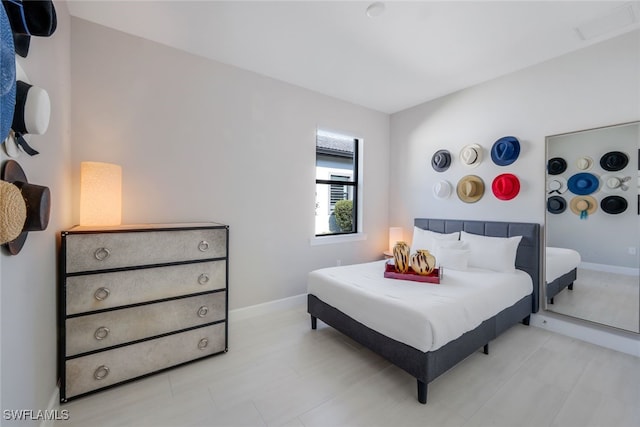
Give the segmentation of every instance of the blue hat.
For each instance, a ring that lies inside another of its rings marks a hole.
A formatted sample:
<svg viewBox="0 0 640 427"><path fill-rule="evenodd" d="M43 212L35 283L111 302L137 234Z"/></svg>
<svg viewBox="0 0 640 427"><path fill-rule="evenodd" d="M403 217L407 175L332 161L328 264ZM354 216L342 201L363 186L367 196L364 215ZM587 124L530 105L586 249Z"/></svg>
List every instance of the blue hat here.
<svg viewBox="0 0 640 427"><path fill-rule="evenodd" d="M13 37L10 23L6 14L4 7L0 7L0 142L6 138L10 131L14 115L16 91L16 79L15 56Z"/></svg>
<svg viewBox="0 0 640 427"><path fill-rule="evenodd" d="M517 138L510 136L506 136L497 140L493 145L491 151L491 158L496 165L503 166L509 165L516 161L520 153L520 144Z"/></svg>
<svg viewBox="0 0 640 427"><path fill-rule="evenodd" d="M600 182L598 177L590 173L577 173L569 178L568 183L568 190L577 195L586 195L591 194L598 190Z"/></svg>

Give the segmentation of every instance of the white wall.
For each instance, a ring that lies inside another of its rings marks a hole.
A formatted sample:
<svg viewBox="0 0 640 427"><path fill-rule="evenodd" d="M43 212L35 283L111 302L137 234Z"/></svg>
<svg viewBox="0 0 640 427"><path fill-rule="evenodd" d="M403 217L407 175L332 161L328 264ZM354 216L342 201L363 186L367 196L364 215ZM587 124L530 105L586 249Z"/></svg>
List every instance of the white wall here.
<svg viewBox="0 0 640 427"><path fill-rule="evenodd" d="M123 223L200 221L211 220L230 224L230 308L239 308L306 293L306 274L314 268L335 265L338 258L343 264L380 258L387 245L388 210L389 116L271 79L74 18L72 22L72 160L76 198L79 163L85 160L113 162L123 166ZM364 172L364 231L368 240L334 245L310 246L310 238L314 235L315 189L315 135L317 127L363 138ZM74 203L74 220L79 217Z"/></svg>
<svg viewBox="0 0 640 427"><path fill-rule="evenodd" d="M587 48L392 115L391 122L391 178L390 183L391 223L408 229L416 216L469 219L545 222L545 136L640 119L640 35L634 32ZM447 179L454 185L465 174L477 174L484 179L487 190L484 197L475 204L462 203L454 194L449 200L440 201L433 198L431 188L439 179ZM506 167L495 166L489 156L489 151L496 140L505 135L517 136L521 144L521 154L516 162ZM500 201L493 196L489 185L497 174L515 173L521 181L521 193L512 201ZM465 168L458 159L460 148L471 143L481 144L485 150L484 161L475 169ZM431 155L440 148L448 148L454 158L451 168L443 173L435 172L430 165Z"/></svg>
<svg viewBox="0 0 640 427"><path fill-rule="evenodd" d="M56 385L56 240L60 230L69 226L70 214L69 182L70 66L70 19L65 2L55 1L58 24L56 32L49 38L32 37L28 58L20 58L21 64L32 84L46 89L50 97L52 106L50 124L45 135L31 137L32 145L41 153L33 157L22 154L17 160L24 170L30 183L49 186L52 198L50 221L46 231L29 233L24 248L17 256L10 256L3 250L0 256L1 329L2 353L0 377L2 392L1 409L46 409ZM37 422L18 421L14 422L2 420L3 425L37 426ZM8 159L2 148L0 156L3 163Z"/></svg>

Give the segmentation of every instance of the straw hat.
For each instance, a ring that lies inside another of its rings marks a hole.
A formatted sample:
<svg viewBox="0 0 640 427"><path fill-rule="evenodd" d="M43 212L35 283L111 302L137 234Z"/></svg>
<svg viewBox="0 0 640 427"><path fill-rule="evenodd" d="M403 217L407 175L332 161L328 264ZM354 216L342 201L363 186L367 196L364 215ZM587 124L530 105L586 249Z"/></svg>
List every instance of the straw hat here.
<svg viewBox="0 0 640 427"><path fill-rule="evenodd" d="M8 135L10 130L14 110L16 89L16 75L14 46L10 23L4 9L0 7L0 141L4 140Z"/></svg>
<svg viewBox="0 0 640 427"><path fill-rule="evenodd" d="M467 175L460 179L457 185L457 194L461 201L468 203L472 203L476 202L481 199L484 194L484 183L481 178L475 175Z"/></svg>
<svg viewBox="0 0 640 427"><path fill-rule="evenodd" d="M26 204L19 189L14 184L0 180L0 244L4 244L17 238L21 232L26 219Z"/></svg>
<svg viewBox="0 0 640 427"><path fill-rule="evenodd" d="M586 219L588 215L590 215L596 212L598 207L598 202L594 197L590 196L576 196L571 199L570 204L570 208L573 213L580 216L581 219Z"/></svg>
<svg viewBox="0 0 640 427"><path fill-rule="evenodd" d="M578 159L577 158L576 164L576 168L579 170L583 170L583 171L591 169L593 165L593 159L590 157L586 156Z"/></svg>
<svg viewBox="0 0 640 427"><path fill-rule="evenodd" d="M41 231L46 229L48 225L50 212L50 191L48 187L28 183L26 176L23 170L15 160L10 160L5 163L2 173L2 180L6 181L15 185L20 191L26 206L26 216L20 234L14 239L5 243L9 251L13 255L18 254L22 248L26 240L29 231Z"/></svg>
<svg viewBox="0 0 640 427"><path fill-rule="evenodd" d="M477 144L471 144L464 146L460 153L460 158L463 165L470 167L475 167L479 165L482 160L483 150L481 146Z"/></svg>

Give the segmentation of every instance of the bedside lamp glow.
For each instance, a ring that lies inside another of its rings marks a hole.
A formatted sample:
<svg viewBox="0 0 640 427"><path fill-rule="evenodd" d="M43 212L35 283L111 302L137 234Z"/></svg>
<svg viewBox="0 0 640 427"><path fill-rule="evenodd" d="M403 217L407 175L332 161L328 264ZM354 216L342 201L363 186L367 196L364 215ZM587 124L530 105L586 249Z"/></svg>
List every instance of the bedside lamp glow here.
<svg viewBox="0 0 640 427"><path fill-rule="evenodd" d="M396 244L398 241L402 241L403 239L403 232L402 227L390 227L389 230L389 252L393 254L393 248Z"/></svg>
<svg viewBox="0 0 640 427"><path fill-rule="evenodd" d="M121 225L122 187L122 170L121 166L109 163L93 162L81 162L80 201L80 226L100 226Z"/></svg>

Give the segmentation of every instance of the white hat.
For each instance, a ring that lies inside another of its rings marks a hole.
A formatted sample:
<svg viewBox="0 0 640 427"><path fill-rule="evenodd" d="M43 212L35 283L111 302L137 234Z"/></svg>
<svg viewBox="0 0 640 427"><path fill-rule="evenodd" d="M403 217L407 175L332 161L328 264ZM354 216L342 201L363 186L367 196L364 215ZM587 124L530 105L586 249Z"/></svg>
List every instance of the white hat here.
<svg viewBox="0 0 640 427"><path fill-rule="evenodd" d="M593 159L590 157L587 156L579 158L576 162L576 168L583 171L591 169L593 165Z"/></svg>
<svg viewBox="0 0 640 427"><path fill-rule="evenodd" d="M483 150L481 146L477 144L469 144L462 148L460 155L461 162L466 166L471 167L475 167L479 165L482 160Z"/></svg>
<svg viewBox="0 0 640 427"><path fill-rule="evenodd" d="M605 174L601 176L601 191L605 193L612 194L617 194L628 189L628 187L625 183L631 179L630 177L625 177L617 176L613 174Z"/></svg>
<svg viewBox="0 0 640 427"><path fill-rule="evenodd" d="M547 194L551 195L554 194L561 194L567 191L567 181L564 177L558 176L550 176L547 181Z"/></svg>
<svg viewBox="0 0 640 427"><path fill-rule="evenodd" d="M445 180L442 180L433 185L433 190L434 196L439 199L444 199L449 198L452 193L452 184Z"/></svg>

